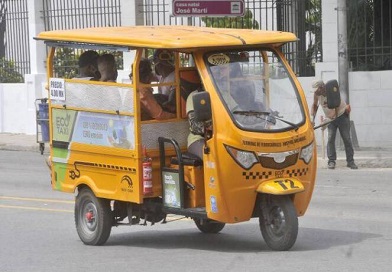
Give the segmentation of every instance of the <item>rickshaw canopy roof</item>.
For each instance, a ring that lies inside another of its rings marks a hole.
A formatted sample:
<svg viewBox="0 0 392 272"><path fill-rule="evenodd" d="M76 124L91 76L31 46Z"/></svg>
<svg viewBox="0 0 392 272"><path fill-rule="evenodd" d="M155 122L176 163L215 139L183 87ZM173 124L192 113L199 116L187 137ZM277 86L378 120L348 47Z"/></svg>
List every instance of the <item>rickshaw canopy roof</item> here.
<svg viewBox="0 0 392 272"><path fill-rule="evenodd" d="M42 40L54 43L67 44L91 44L108 45L118 47L141 48L145 47L150 48L184 49L235 46L247 46L269 44L279 46L285 43L298 40L295 34L287 32L258 30L242 29L211 28L207 27L179 26L124 26L122 27L101 27L66 30L58 30L42 32L34 39Z"/></svg>

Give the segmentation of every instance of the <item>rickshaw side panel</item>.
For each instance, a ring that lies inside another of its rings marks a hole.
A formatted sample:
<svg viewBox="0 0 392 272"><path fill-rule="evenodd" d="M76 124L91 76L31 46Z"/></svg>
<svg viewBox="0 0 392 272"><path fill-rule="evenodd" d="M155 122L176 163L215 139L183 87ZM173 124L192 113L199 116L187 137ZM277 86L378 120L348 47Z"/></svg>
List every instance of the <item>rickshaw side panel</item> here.
<svg viewBox="0 0 392 272"><path fill-rule="evenodd" d="M137 202L141 201L139 178L140 159L136 155L137 142L135 137L136 125L133 114L134 108L134 94L129 85L114 85L78 80L66 80L63 89L66 95L64 101L58 100L51 100L51 118L52 148L51 157L53 164L52 180L54 189L69 192L73 192L79 184L87 184L95 193L98 197L112 198Z"/></svg>
<svg viewBox="0 0 392 272"><path fill-rule="evenodd" d="M98 146L76 143L72 143L69 148L69 158L64 162L60 162L57 157L53 157L54 172L54 180L55 189L66 192L73 192L79 185L84 184L91 188L98 197L135 202L141 202L139 179L137 169L140 160L132 157L132 152L110 148L106 148Z"/></svg>
<svg viewBox="0 0 392 272"><path fill-rule="evenodd" d="M142 177L141 164L143 159L140 147L146 147L148 155L153 159L153 193L147 197L162 196L158 146L157 138L161 136L176 139L182 149L186 149L186 143L189 127L187 120L155 121L150 121L139 124L135 117L133 92L129 85L123 86L100 85L96 82L87 82L76 80L65 82L66 95L66 101L53 101L52 106L52 133L53 188L65 192L73 192L81 184L87 184L98 197L139 203L143 203ZM174 153L169 151L166 156L171 157ZM91 96L92 91L95 95Z"/></svg>

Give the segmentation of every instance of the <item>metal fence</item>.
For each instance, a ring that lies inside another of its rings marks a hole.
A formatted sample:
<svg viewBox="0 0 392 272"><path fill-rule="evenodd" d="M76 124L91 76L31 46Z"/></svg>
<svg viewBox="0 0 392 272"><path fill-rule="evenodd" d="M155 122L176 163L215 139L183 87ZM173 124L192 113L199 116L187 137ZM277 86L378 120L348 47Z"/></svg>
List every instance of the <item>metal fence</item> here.
<svg viewBox="0 0 392 272"><path fill-rule="evenodd" d="M139 11L144 14L144 25L179 25L214 26L229 25L236 28L249 28L249 26L256 29L287 31L295 33L300 40L296 43L292 43L285 46L284 50L289 61L296 73L300 76L313 76L315 72L314 69L314 63L322 61L321 24L321 0L306 1L300 0L245 0L246 16L241 18L225 18L226 22L221 23L223 19L219 18L195 17L176 17L172 16L172 0L143 0L143 2L139 7Z"/></svg>
<svg viewBox="0 0 392 272"><path fill-rule="evenodd" d="M11 82L24 82L24 74L29 74L31 70L30 65L30 54L29 33L27 0L0 0L0 83ZM43 6L41 13L45 30L53 30L90 27L107 26L121 26L121 21L120 0L74 0L70 1L58 0L42 0ZM81 52L75 51L68 54L59 56L64 64L63 68L65 73L72 75L76 73L75 69L77 57Z"/></svg>
<svg viewBox="0 0 392 272"><path fill-rule="evenodd" d="M30 64L29 41L28 39L29 35L28 14L27 7L27 0L15 0L11 1L7 0L0 0L0 83L11 82L24 82L23 75L30 73Z"/></svg>
<svg viewBox="0 0 392 272"><path fill-rule="evenodd" d="M365 1L347 0L348 7L347 11L348 23L348 53L351 70L356 71L392 70L392 65L391 61L392 55L392 4L390 0L369 0Z"/></svg>
<svg viewBox="0 0 392 272"><path fill-rule="evenodd" d="M43 5L42 16L44 23L44 27L46 31L52 30L73 29L92 27L121 26L121 5L120 0L74 0L70 1L58 0L43 0ZM82 51L79 49L70 49L64 48L56 51L56 55L54 56L55 70L55 76L70 78L74 77L78 74L77 67L77 61ZM118 69L122 69L122 55L117 55L116 57ZM99 51L100 54L107 53L103 51Z"/></svg>
<svg viewBox="0 0 392 272"><path fill-rule="evenodd" d="M121 26L121 7L120 0L75 0L71 1L57 0L43 0L43 8L42 15L44 22L45 30L72 29L90 27L113 26Z"/></svg>

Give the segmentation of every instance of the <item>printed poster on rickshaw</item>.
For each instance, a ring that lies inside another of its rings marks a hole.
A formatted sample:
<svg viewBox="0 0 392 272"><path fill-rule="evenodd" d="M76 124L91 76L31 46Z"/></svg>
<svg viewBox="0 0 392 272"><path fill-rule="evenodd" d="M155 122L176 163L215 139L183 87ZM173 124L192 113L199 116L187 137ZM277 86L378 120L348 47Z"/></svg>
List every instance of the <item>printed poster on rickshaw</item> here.
<svg viewBox="0 0 392 272"><path fill-rule="evenodd" d="M133 149L135 145L134 130L134 125L133 118L129 116L122 116L110 114L87 112L78 112L73 110L53 109L52 125L53 129L53 141L70 142L74 142L127 149Z"/></svg>
<svg viewBox="0 0 392 272"><path fill-rule="evenodd" d="M164 189L164 202L165 206L177 208L181 208L181 200L180 187L179 174L175 172L163 171L162 174Z"/></svg>
<svg viewBox="0 0 392 272"><path fill-rule="evenodd" d="M134 128L134 117L109 114L88 112L78 112L75 128L72 137L73 142L83 143L96 145L129 149L134 149L135 145Z"/></svg>

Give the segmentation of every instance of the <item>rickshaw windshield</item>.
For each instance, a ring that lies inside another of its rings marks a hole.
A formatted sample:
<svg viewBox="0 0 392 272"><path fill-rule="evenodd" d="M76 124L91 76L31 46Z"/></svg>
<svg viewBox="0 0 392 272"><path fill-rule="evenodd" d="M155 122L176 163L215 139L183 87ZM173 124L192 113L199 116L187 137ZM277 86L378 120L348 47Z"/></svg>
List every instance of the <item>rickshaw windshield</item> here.
<svg viewBox="0 0 392 272"><path fill-rule="evenodd" d="M296 87L285 66L278 55L271 50L230 51L215 52L206 55L206 60L209 71L215 84L215 87L235 124L242 129L253 131L281 131L293 129L297 129L299 125L305 121L304 113L299 94Z"/></svg>

